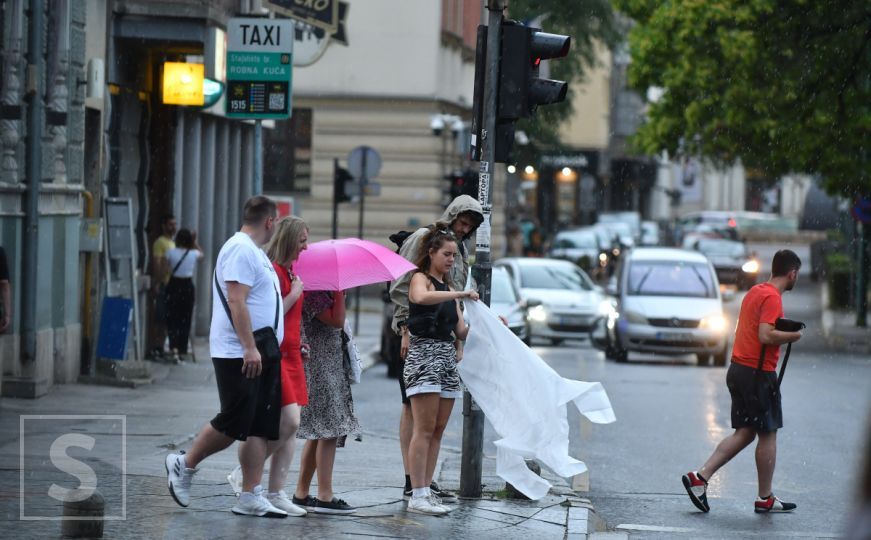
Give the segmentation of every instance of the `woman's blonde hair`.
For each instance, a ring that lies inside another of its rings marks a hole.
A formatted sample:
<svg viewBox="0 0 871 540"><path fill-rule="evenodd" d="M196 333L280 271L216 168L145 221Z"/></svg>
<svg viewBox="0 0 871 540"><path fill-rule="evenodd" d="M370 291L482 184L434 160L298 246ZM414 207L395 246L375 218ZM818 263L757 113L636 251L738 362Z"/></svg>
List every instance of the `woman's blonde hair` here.
<svg viewBox="0 0 871 540"><path fill-rule="evenodd" d="M300 245L300 237L303 231L308 231L308 227L304 220L296 216L287 216L280 219L276 225L276 230L267 248L267 254L270 260L281 265L285 264L292 253L298 252Z"/></svg>

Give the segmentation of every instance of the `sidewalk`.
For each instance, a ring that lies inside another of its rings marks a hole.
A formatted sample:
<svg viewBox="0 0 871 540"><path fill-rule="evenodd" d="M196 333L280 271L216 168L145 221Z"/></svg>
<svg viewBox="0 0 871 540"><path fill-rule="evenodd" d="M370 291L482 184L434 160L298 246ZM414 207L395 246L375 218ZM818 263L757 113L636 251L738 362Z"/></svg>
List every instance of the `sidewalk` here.
<svg viewBox="0 0 871 540"><path fill-rule="evenodd" d="M833 310L828 307L828 288L824 284L820 287L821 293L821 304L823 308L821 318L823 334L829 346L835 351L858 354L871 355L871 327L857 327L855 323L856 313L848 310Z"/></svg>
<svg viewBox="0 0 871 540"><path fill-rule="evenodd" d="M61 516L63 505L45 495L52 483L76 488L77 483L67 467L59 471L47 449L65 432L93 437L99 450L112 426L86 419L67 419L51 428L44 417L30 420L22 438L20 415L124 415L126 430L126 482L122 483L120 470L110 454L87 460L88 453L69 449L66 454L88 464L96 471L98 488L106 498L106 516L126 510L126 520L104 522L106 538L206 538L275 537L333 538L367 536L391 538L459 538L464 537L509 539L550 538L583 539L603 526L588 501L575 495L563 480L545 475L556 487L541 501L518 501L499 498L500 493L486 493L483 499L459 501L448 516L436 517L407 513L401 495L401 462L396 438L364 432L362 441L348 441L347 448L338 450L334 479L338 495L358 507L356 515L337 517L312 516L275 520L239 517L228 511L235 502L224 477L236 464L235 447L215 455L204 462L192 488L192 502L187 510L176 505L168 494L163 459L170 450L187 447L198 429L218 408L212 370L205 342L200 339L196 344L199 362L176 365L152 364L154 383L135 388L83 385L68 385L55 388L48 396L38 400L0 399L0 460L0 496L6 503L1 511L4 533L15 538L58 537L61 525L58 521L20 521L19 512L27 516ZM380 315L367 310L361 320L360 349L371 360L378 351ZM444 488L455 490L459 488L460 456L455 450L445 449L435 477ZM485 456L483 482L488 489L505 485L495 474L495 458ZM299 445L288 483L294 486L299 456ZM122 486L126 488L126 506L120 504ZM18 471L20 458L25 471Z"/></svg>

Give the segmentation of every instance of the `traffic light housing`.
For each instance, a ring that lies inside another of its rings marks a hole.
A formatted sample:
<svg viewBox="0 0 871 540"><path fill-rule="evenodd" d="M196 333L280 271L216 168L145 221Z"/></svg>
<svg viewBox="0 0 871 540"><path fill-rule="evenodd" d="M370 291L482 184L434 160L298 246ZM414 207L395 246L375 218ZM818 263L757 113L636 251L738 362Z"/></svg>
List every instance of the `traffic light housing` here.
<svg viewBox="0 0 871 540"><path fill-rule="evenodd" d="M463 171L455 171L443 177L449 184L449 189L448 191L451 201L461 195L468 195L478 199L478 174L469 168Z"/></svg>
<svg viewBox="0 0 871 540"><path fill-rule="evenodd" d="M500 50L495 141L496 145L495 162L509 162L517 119L532 117L538 106L558 103L564 101L568 88L568 82L539 77L541 60L565 57L569 51L571 43L570 36L547 33L538 28L529 27L515 21L503 20ZM472 159L481 160L480 136L483 123L484 75L486 71L486 26L479 26L476 55L475 88L473 106L473 132L476 136L473 142Z"/></svg>
<svg viewBox="0 0 871 540"><path fill-rule="evenodd" d="M338 166L337 160L334 166L334 204L351 201L351 197L348 193L347 187L348 183L355 180L348 170Z"/></svg>

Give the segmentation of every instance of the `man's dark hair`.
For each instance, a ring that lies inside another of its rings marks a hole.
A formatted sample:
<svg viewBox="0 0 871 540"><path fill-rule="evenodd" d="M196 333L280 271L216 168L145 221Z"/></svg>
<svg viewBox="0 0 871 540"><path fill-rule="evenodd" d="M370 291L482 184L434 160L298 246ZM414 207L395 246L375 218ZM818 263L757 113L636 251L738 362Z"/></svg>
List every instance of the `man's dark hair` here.
<svg viewBox="0 0 871 540"><path fill-rule="evenodd" d="M778 277L785 276L791 271L800 269L802 262L795 252L787 249L776 251L773 258L772 265L772 277Z"/></svg>
<svg viewBox="0 0 871 540"><path fill-rule="evenodd" d="M275 217L277 212L277 207L275 202L270 198L263 196L253 196L246 201L243 211L243 224L252 226L262 224L268 217Z"/></svg>
<svg viewBox="0 0 871 540"><path fill-rule="evenodd" d="M175 220L175 216L172 214L164 214L162 217L161 221L161 225L164 225L171 220Z"/></svg>

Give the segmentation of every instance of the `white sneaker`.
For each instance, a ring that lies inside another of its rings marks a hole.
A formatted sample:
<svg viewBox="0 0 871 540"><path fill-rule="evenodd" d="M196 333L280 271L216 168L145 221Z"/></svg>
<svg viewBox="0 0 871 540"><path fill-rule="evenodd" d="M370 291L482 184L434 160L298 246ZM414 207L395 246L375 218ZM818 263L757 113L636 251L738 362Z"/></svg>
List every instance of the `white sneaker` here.
<svg viewBox="0 0 871 540"><path fill-rule="evenodd" d="M266 497L271 504L277 508L286 512L289 516L300 517L307 515L307 511L304 509L294 504L287 495L285 491L281 490L276 494L267 494Z"/></svg>
<svg viewBox="0 0 871 540"><path fill-rule="evenodd" d="M243 492L240 496L237 503L231 510L234 514L260 517L279 518L286 518L288 514L285 511L275 507L263 495L263 491L262 486L256 486L252 492Z"/></svg>
<svg viewBox="0 0 871 540"><path fill-rule="evenodd" d="M199 470L186 467L184 452L167 454L165 462L168 486L170 493L176 503L183 507L188 507L190 499L189 492L193 476Z"/></svg>
<svg viewBox="0 0 871 540"><path fill-rule="evenodd" d="M408 503L407 510L411 512L437 516L441 516L447 514L447 510L441 506L433 503L429 497L412 497Z"/></svg>
<svg viewBox="0 0 871 540"><path fill-rule="evenodd" d="M438 506L444 509L446 514L452 511L452 508L448 507L443 501L441 497L438 496L432 493L428 497L428 498L432 505Z"/></svg>
<svg viewBox="0 0 871 540"><path fill-rule="evenodd" d="M237 465L227 476L227 480L236 496L239 497L243 490L243 479L241 467Z"/></svg>

